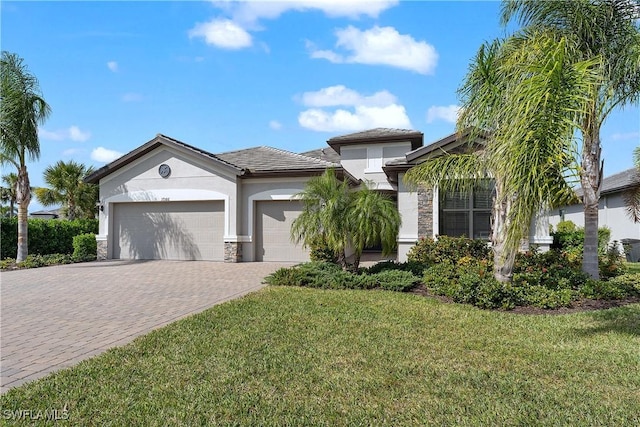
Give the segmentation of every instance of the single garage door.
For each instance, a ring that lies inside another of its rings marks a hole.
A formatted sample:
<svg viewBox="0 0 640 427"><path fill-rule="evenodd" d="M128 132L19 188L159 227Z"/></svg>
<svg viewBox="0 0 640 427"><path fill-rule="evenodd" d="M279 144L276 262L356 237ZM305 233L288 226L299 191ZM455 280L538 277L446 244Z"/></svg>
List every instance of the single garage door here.
<svg viewBox="0 0 640 427"><path fill-rule="evenodd" d="M149 202L119 203L113 205L113 248L112 257L116 259L157 259L180 260L207 260L222 261L224 256L224 201L194 201L192 202Z"/></svg>
<svg viewBox="0 0 640 427"><path fill-rule="evenodd" d="M292 222L299 216L302 211L302 205L300 201L259 201L256 205L255 250L256 252L255 257L256 261L289 261L298 262L309 261L309 251L302 248L302 245L294 245L290 238L290 233Z"/></svg>

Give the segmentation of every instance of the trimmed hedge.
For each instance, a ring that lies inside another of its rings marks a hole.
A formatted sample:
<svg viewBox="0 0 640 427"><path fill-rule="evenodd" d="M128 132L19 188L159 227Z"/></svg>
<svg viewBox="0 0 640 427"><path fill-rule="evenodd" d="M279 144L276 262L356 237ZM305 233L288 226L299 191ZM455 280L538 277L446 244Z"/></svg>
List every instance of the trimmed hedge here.
<svg viewBox="0 0 640 427"><path fill-rule="evenodd" d="M74 236L85 234L98 234L98 219L58 220L28 219L28 253L42 255L57 254L72 254L74 250L73 243ZM0 259L15 258L17 253L17 218L0 218Z"/></svg>
<svg viewBox="0 0 640 427"><path fill-rule="evenodd" d="M74 246L73 256L75 259L82 260L95 260L97 256L97 242L94 234L92 233L78 235L73 237L73 248Z"/></svg>

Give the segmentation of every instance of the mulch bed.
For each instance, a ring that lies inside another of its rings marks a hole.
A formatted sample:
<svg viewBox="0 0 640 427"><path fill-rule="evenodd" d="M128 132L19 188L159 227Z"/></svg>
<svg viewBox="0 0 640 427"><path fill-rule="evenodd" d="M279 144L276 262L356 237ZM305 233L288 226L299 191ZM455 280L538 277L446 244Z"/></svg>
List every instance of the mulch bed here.
<svg viewBox="0 0 640 427"><path fill-rule="evenodd" d="M576 301L572 307L563 307L555 309L546 309L527 306L521 307L517 307L511 310L496 309L495 311L501 311L515 314L536 315L559 315L614 308L636 303L640 303L640 297L629 297L624 299L612 300L596 300L583 298ZM446 303L456 303L450 298L432 293L422 284L418 285L409 292L418 295L433 298Z"/></svg>

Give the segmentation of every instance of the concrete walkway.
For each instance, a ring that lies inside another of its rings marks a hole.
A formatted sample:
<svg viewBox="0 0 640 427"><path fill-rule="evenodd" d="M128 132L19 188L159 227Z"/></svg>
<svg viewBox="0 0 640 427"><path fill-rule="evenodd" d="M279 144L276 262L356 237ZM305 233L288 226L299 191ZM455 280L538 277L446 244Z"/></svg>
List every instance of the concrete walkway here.
<svg viewBox="0 0 640 427"><path fill-rule="evenodd" d="M287 264L265 263L247 263L233 264L198 261L104 261L4 272L0 273L0 392L44 376L51 372L73 365L115 346L123 345L152 330L225 301L236 298L263 287L261 278Z"/></svg>

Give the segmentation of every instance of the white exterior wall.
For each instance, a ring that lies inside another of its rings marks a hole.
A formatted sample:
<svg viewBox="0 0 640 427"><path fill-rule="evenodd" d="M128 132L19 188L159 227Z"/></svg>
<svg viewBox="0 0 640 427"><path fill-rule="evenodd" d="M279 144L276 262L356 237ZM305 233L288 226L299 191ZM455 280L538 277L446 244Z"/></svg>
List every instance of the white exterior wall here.
<svg viewBox="0 0 640 427"><path fill-rule="evenodd" d="M406 153L411 150L411 142L398 142L396 143L362 144L351 146L343 146L340 148L341 164L343 168L356 178L365 181L371 181L373 185L369 188L380 190L395 190L394 186L389 183L386 174L382 171L382 166L389 161L404 158ZM368 157L375 150L381 151L381 161L380 168L372 169L368 169Z"/></svg>
<svg viewBox="0 0 640 427"><path fill-rule="evenodd" d="M599 203L599 227L608 227L611 231L611 242L616 241L620 242L624 239L631 239L640 240L640 223L635 223L627 216L624 201L621 193L612 193L601 196ZM584 227L584 213L582 204L577 204L553 210L550 214L549 218L550 222L555 228L561 220L560 209L564 210L564 220L573 222L579 227ZM633 261L638 261L640 257L640 244L637 243L633 245L631 257Z"/></svg>
<svg viewBox="0 0 640 427"><path fill-rule="evenodd" d="M398 190L397 197L398 209L402 219L402 223L399 231L397 256L399 262L403 262L407 261L407 254L411 247L414 246L418 239L418 195L416 191L412 192L404 185L403 181L404 173L398 174Z"/></svg>
<svg viewBox="0 0 640 427"><path fill-rule="evenodd" d="M219 169L202 161L194 156L190 156L176 150L164 146L147 154L100 180L100 204L103 208L99 213L99 233L96 240L108 241L114 221L110 214L113 204L126 202L177 201L224 200L225 212L224 227L225 241L233 241L236 237L237 211L236 176L223 165ZM158 168L162 163L171 166L171 175L167 178L162 178L158 172ZM110 248L107 256L112 257ZM221 240L220 245L225 244Z"/></svg>

